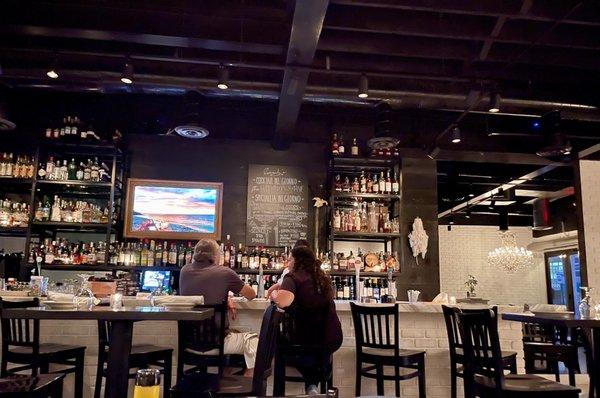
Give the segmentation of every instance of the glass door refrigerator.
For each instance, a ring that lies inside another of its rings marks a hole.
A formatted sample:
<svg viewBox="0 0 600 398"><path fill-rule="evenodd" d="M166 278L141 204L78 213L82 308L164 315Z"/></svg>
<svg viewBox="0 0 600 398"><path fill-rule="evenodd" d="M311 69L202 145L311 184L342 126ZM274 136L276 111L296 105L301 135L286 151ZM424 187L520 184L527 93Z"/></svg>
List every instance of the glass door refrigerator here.
<svg viewBox="0 0 600 398"><path fill-rule="evenodd" d="M548 300L549 304L566 305L567 309L572 311L576 309L581 299L581 276L578 249L567 250L545 253Z"/></svg>

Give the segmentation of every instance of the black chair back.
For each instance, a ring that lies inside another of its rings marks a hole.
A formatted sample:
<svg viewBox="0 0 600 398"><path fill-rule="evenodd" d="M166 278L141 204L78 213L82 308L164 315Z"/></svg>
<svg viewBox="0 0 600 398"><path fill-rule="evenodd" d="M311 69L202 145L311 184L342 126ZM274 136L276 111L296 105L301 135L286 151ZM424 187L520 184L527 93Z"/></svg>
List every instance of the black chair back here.
<svg viewBox="0 0 600 398"><path fill-rule="evenodd" d="M277 339L284 311L280 309L275 305L271 304L264 313L260 331L252 385L252 393L259 396L266 396L267 380L272 372L272 364L277 344Z"/></svg>
<svg viewBox="0 0 600 398"><path fill-rule="evenodd" d="M361 353L363 348L388 349L394 349L397 356L399 350L398 337L399 322L398 319L398 304L382 306L362 306L351 302L350 304L352 313L355 335L357 353ZM390 318L394 327L390 330Z"/></svg>
<svg viewBox="0 0 600 398"><path fill-rule="evenodd" d="M457 313L455 308L442 305L449 344L449 349L451 360L455 361L459 354L459 350L463 350L463 345L459 329ZM463 309L459 312L466 313L476 313L482 310L477 309ZM497 317L498 311L498 307L494 305L491 309Z"/></svg>
<svg viewBox="0 0 600 398"><path fill-rule="evenodd" d="M210 309L214 310L214 316L208 319L201 321L178 321L178 349L180 352L187 349L191 349L195 351L206 352L214 350L218 350L220 356L223 356L223 352L225 333L225 322L227 315L227 302L219 304L209 305L210 304L196 306L195 308Z"/></svg>
<svg viewBox="0 0 600 398"><path fill-rule="evenodd" d="M38 355L39 351L39 320L23 319L9 319L4 317L3 313L5 309L9 309L35 307L39 307L39 299L35 298L31 300L17 302L7 301L0 299L0 318L2 333L2 352L8 351L10 346L29 347L32 349L32 354Z"/></svg>
<svg viewBox="0 0 600 398"><path fill-rule="evenodd" d="M477 374L490 378L494 381L496 392L501 393L504 382L503 364L498 332L497 319L497 313L493 310L489 309L462 311L459 309L455 309L458 319L459 329L463 345L465 360L465 379L466 391L472 391L474 383L474 376Z"/></svg>

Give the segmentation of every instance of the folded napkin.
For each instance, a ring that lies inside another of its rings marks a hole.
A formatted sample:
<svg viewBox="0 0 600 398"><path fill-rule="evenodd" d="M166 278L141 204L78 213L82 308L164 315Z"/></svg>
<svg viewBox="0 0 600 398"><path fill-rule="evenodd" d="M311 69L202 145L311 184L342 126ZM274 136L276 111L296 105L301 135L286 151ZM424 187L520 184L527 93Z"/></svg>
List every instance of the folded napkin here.
<svg viewBox="0 0 600 398"><path fill-rule="evenodd" d="M58 302L73 302L75 297L73 294L62 293L58 292L48 291L47 296L48 296L48 300L50 300ZM100 304L101 300L97 298L94 297L94 305L96 305ZM85 298L81 297L79 299L78 297L78 302L85 301Z"/></svg>
<svg viewBox="0 0 600 398"><path fill-rule="evenodd" d="M448 304L449 302L449 296L447 293L441 292L432 300L433 303L444 304Z"/></svg>
<svg viewBox="0 0 600 398"><path fill-rule="evenodd" d="M196 305L200 305L204 304L204 296L184 296L168 295L163 296L158 296L154 297L154 304L158 306L170 303L175 303L180 304L178 303L184 304L183 303Z"/></svg>

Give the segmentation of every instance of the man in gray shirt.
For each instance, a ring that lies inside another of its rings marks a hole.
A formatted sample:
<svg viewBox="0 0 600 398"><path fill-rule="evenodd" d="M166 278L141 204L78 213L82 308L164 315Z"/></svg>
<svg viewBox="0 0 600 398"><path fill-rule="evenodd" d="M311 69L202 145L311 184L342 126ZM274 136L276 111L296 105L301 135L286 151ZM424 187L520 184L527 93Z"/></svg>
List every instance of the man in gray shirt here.
<svg viewBox="0 0 600 398"><path fill-rule="evenodd" d="M180 295L203 295L205 304L219 304L227 300L230 291L251 300L257 296L251 286L243 283L239 277L232 269L220 265L220 250L218 245L213 239L201 239L194 248L193 262L184 266L181 271L179 285ZM226 331L224 345L224 354L243 354L248 370L245 375L250 376L253 372L258 342L258 337L256 333ZM225 319L227 330L229 325L229 319Z"/></svg>

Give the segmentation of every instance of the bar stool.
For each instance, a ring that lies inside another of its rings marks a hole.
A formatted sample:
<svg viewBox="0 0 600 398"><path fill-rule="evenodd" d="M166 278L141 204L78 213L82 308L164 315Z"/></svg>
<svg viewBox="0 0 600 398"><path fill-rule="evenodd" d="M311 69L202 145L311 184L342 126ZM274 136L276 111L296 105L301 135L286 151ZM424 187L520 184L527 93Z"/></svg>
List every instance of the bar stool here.
<svg viewBox="0 0 600 398"><path fill-rule="evenodd" d="M302 365L306 367L310 366L315 368L317 373L322 376L319 382L321 393L325 394L327 390L333 387L333 373L332 358L330 354L324 354L328 352L327 348L321 345L313 344L294 344L293 342L299 340L295 318L301 323L313 321L313 331L319 335L307 340L316 341L322 341L322 333L324 329L323 321L314 323L315 319L324 320L329 309L327 306L320 317L316 317L314 311L310 310L303 314L296 313L292 317L288 312L284 315L280 334L278 339L277 350L275 355L274 372L273 395L278 396L285 396L285 386L286 382L304 382L304 378L286 374L286 367L295 367L302 361ZM304 363L308 357L310 363Z"/></svg>
<svg viewBox="0 0 600 398"><path fill-rule="evenodd" d="M0 313L2 333L2 356L0 364L0 377L5 377L10 374L30 369L34 377L41 373L49 373L50 364L66 365L67 367L57 371L53 371L52 374L60 374L75 373L75 383L74 394L75 398L81 398L83 394L84 360L86 347L51 343L40 343L40 320L22 319L7 319L2 316L2 309L17 308L38 307L40 301L36 298L29 301L15 302L5 301L0 298ZM8 369L8 363L20 365Z"/></svg>
<svg viewBox="0 0 600 398"><path fill-rule="evenodd" d="M446 326L449 344L451 381L451 398L456 398L457 394L457 377L464 378L464 374L461 370L465 364L465 358L463 350L463 345L461 341L458 325L458 319L456 313L453 308L443 305L442 307ZM518 353L510 351L502 351L501 353L504 369L508 370L513 374L517 373L516 357ZM497 316L498 309L495 305L492 309ZM474 310L462 310L466 313Z"/></svg>
<svg viewBox="0 0 600 398"><path fill-rule="evenodd" d="M580 389L551 381L539 376L531 375L504 374L504 364L501 354L497 323L497 315L493 310L485 309L464 313L459 309L455 307L465 358L465 366L464 377L466 398L476 397L517 398L523 397L556 398L579 398Z"/></svg>
<svg viewBox="0 0 600 398"><path fill-rule="evenodd" d="M363 306L350 302L355 333L356 349L356 379L355 396L361 396L361 377L376 379L377 385L377 395L384 395L384 380L391 380L395 382L395 395L400 397L400 381L418 377L419 398L426 398L425 361L425 351L401 349L399 345L399 339L398 304L387 306ZM384 370L385 366L394 368L394 375L385 375ZM409 373L401 375L399 371L403 368L415 370ZM390 334L390 321L392 324L393 334ZM363 368L363 363L369 364Z"/></svg>
<svg viewBox="0 0 600 398"><path fill-rule="evenodd" d="M35 376L15 375L12 377L0 379L0 397L21 398L62 398L64 374L46 374Z"/></svg>
<svg viewBox="0 0 600 398"><path fill-rule="evenodd" d="M283 312L273 304L264 311L260 332L253 378L238 376L228 376L220 377L216 374L198 373L185 375L171 390L171 397L176 398L229 397L266 396L267 380L272 371L272 364L277 342L277 336Z"/></svg>
<svg viewBox="0 0 600 398"><path fill-rule="evenodd" d="M223 368L226 363L226 356L224 355L225 321L227 316L227 303L225 302L215 305L205 305L195 306L198 308L213 309L215 315L211 318L203 321L194 322L186 321L178 321L178 347L177 370L177 381L181 380L185 373L193 372L199 370L206 373L208 367L217 367L219 376L223 374ZM191 365L194 367L184 372L185 365Z"/></svg>
<svg viewBox="0 0 600 398"><path fill-rule="evenodd" d="M152 366L157 367L163 375L163 394L164 398L168 398L171 385L172 359L173 349L160 347L152 345L133 345L129 357L129 369L143 369ZM94 394L94 398L100 398L102 382L102 378L106 376L107 370L105 366L107 359L110 342L110 336L111 322L99 320L98 323L98 358ZM136 374L135 372L128 375L129 379L135 379Z"/></svg>
<svg viewBox="0 0 600 398"><path fill-rule="evenodd" d="M568 329L564 328L558 329L550 326L528 323L523 323L522 329L523 333L523 344L525 363L525 372L529 374L550 373L554 373L556 382L560 382L559 362L563 362L568 371L570 385L575 387L575 372L580 372L578 352L578 345L572 343L576 340L574 335L577 331L573 331L570 342L568 338ZM547 365L542 368L536 367L536 360Z"/></svg>

